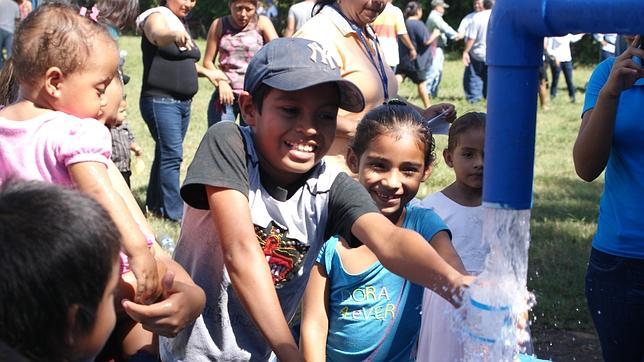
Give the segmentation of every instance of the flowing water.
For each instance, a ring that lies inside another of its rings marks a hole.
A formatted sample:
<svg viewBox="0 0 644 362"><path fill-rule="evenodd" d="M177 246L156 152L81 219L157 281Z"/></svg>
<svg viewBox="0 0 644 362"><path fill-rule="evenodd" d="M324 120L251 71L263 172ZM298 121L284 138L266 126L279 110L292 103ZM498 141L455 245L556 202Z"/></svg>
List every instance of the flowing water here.
<svg viewBox="0 0 644 362"><path fill-rule="evenodd" d="M484 271L479 275L476 281L464 295L463 305L455 312L455 325L460 327L465 349L465 361L514 361L520 353L525 352L521 346L529 345L529 338L527 332L517 327L518 322L525 319L524 314L534 303L533 297L527 290L526 284L528 260L530 210L511 210L486 207L484 212L483 239L490 247L490 252L486 260Z"/></svg>

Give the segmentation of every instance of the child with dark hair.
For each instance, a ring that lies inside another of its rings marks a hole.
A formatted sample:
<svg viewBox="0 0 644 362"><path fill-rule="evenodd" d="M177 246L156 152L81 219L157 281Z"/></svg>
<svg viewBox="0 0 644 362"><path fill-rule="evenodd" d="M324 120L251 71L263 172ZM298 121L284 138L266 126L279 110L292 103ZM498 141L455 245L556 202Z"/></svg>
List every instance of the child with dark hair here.
<svg viewBox="0 0 644 362"><path fill-rule="evenodd" d="M302 311L301 348L307 361L364 361L414 361L421 319L420 310L423 294L423 287L390 272L379 262L375 254L365 246L351 248L343 237L332 237L324 245L318 256L305 292ZM434 156L434 142L431 131L425 126L422 116L408 105L386 104L369 111L357 127L356 135L348 151L347 161L349 168L358 178L380 211L391 223L420 233L452 267L464 273L464 268L451 243L450 231L437 214L428 209L410 206L409 202L415 197L421 183L429 177Z"/></svg>
<svg viewBox="0 0 644 362"><path fill-rule="evenodd" d="M468 274L476 275L482 272L489 249L482 236L483 216L483 209L481 204L483 175L484 139L486 117L485 113L471 112L458 118L450 127L448 137L448 146L443 152L444 161L455 172L455 181L441 191L431 194L421 201L421 206L432 209L443 219L451 231L453 244L465 267ZM455 327L450 316L455 309L430 290L425 289L422 306L422 320L418 348L418 361L463 361L463 349L459 333Z"/></svg>
<svg viewBox="0 0 644 362"><path fill-rule="evenodd" d="M36 181L7 181L0 188L0 341L30 361L60 361L93 360L105 343L115 324L114 296L119 274L119 261L120 235L109 215L97 202L79 192ZM8 357L0 346L0 359L16 361L18 357Z"/></svg>
<svg viewBox="0 0 644 362"><path fill-rule="evenodd" d="M364 97L353 83L341 78L339 68L325 48L317 42L298 38L280 38L272 41L258 51L249 64L239 101L242 115L249 127L241 127L231 122L218 123L208 130L197 151L181 191L187 205L174 257L206 292L206 308L191 328L183 331L174 339L161 339L161 355L164 360L268 360L273 352L281 360L300 360L301 356L287 323L294 315L302 297L311 268L324 241L333 235L341 235L350 246L367 245L390 270L434 289L457 305L462 288L473 279L458 272L443 260L420 234L396 226L381 214L366 190L346 174L322 160L334 139L338 107L357 113L364 108Z"/></svg>

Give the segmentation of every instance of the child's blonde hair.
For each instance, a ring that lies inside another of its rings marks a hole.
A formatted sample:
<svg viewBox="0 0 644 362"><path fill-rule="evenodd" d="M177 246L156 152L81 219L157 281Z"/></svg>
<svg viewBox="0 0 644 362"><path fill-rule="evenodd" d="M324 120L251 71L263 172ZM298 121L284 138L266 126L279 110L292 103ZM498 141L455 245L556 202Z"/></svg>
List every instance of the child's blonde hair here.
<svg viewBox="0 0 644 362"><path fill-rule="evenodd" d="M98 40L106 40L117 46L104 27L88 17L81 16L77 8L61 3L48 3L40 6L26 17L19 25L14 35L12 55L13 75L18 83L33 84L34 80L42 76L50 67L59 67L64 74L68 74L85 69L89 55L96 50L94 44Z"/></svg>

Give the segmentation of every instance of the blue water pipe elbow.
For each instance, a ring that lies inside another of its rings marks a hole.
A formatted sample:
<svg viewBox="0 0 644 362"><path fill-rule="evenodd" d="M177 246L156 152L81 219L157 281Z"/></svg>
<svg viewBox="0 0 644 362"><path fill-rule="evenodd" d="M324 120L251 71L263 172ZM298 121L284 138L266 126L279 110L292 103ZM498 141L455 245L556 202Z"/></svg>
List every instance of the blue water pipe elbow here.
<svg viewBox="0 0 644 362"><path fill-rule="evenodd" d="M538 68L542 65L543 37L564 35L568 33L605 33L644 34L644 0L496 0L488 26L487 50L488 78L488 93L484 179L483 201L486 206L520 210L531 208L536 122L538 79Z"/></svg>

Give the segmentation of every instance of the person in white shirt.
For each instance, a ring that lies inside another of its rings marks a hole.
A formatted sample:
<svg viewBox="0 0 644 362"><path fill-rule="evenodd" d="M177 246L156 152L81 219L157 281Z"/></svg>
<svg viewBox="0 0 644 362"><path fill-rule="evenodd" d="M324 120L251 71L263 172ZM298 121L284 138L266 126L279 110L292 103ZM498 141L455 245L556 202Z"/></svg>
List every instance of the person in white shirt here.
<svg viewBox="0 0 644 362"><path fill-rule="evenodd" d="M483 81L475 72L471 63L465 66L463 78L463 87L466 100L470 103L474 103L481 100L476 95L482 93ZM472 5L474 11L465 16L462 20L457 30L461 37L464 39L465 33L472 22L474 15L484 10L483 4L483 0L474 0Z"/></svg>
<svg viewBox="0 0 644 362"><path fill-rule="evenodd" d="M596 33L592 35L594 40L595 40L601 45L600 54L600 62L601 62L608 58L615 55L617 37L617 33L608 34Z"/></svg>
<svg viewBox="0 0 644 362"><path fill-rule="evenodd" d="M283 37L291 37L296 32L312 17L312 13L316 0L305 0L292 5L289 9L288 13L286 26L283 32Z"/></svg>
<svg viewBox="0 0 644 362"><path fill-rule="evenodd" d="M462 61L465 66L472 66L474 72L483 82L483 86L480 92L475 93L469 101L473 103L481 100L487 96L487 75L486 54L486 42L488 22L491 14L491 10L494 4L494 0L484 0L483 3L484 10L480 11L473 15L470 25L468 26L464 36L465 42L465 47L462 54Z"/></svg>
<svg viewBox="0 0 644 362"><path fill-rule="evenodd" d="M570 47L570 43L574 43L580 40L584 34L578 34L576 35L568 34L563 36L546 38L546 51L552 74L552 79L550 91L551 100L557 97L557 87L560 73L563 70L564 75L570 100L572 103L576 103L575 88L573 80L573 70L572 57Z"/></svg>

